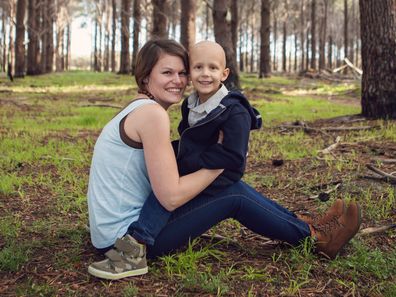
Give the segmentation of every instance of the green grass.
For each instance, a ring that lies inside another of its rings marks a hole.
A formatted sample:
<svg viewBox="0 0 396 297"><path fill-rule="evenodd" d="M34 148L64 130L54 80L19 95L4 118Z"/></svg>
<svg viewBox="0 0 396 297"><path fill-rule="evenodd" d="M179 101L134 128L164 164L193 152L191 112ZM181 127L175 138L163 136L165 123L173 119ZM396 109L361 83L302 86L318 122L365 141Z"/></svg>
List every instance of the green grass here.
<svg viewBox="0 0 396 297"><path fill-rule="evenodd" d="M0 270L8 275L19 275L37 265L38 270L58 271L75 277L68 284L62 285L33 276L24 277L15 284L15 295L24 296L82 296L86 293L73 286L87 284L95 296L137 296L146 294L148 286L158 284L178 296L193 295L230 295L237 289L245 296L255 296L265 291L270 295L303 296L312 288L323 287L330 278L336 290L329 293L369 296L392 296L396 295L395 276L396 258L394 244L395 232L390 230L386 235L391 244L384 247L368 237L356 237L348 247L346 255L330 262L319 258L311 252L313 243L307 241L297 248L276 248L269 253L261 256L262 247L247 244L238 236L244 230L236 220L230 220L215 227L212 232L225 235L226 240L216 243L194 240L185 251L150 262L150 275L142 281L135 279L123 282L95 282L87 276L85 265L94 259L88 233L84 227L88 222L86 195L90 162L96 138L105 124L118 112L117 108L88 106L101 103L122 106L130 101L136 89L133 77L108 73L94 73L80 71L16 79L13 84L0 77L0 91L2 103L0 114ZM306 133L300 130L282 130L281 125L288 122L302 121L310 123L316 120L360 113L360 107L357 103L361 88L356 83L338 84L281 76L262 79L244 73L241 78L245 94L262 114L264 126L261 130L252 132L249 144L248 164L256 166L246 172L244 180L283 203L289 203L289 197L311 202L321 213L338 197L359 201L364 211L365 226L380 225L393 221L396 203L394 186L381 183L360 183L357 176L366 172L364 161L383 156L370 148L377 143L379 147L384 143L393 148L396 141L396 123L392 121L376 121L377 129L344 133L341 142L354 144L342 154L324 156L318 152L332 143L337 135L326 136ZM303 200L320 192L315 186L332 182L342 178L342 187L331 193L329 202ZM177 126L180 119L180 105L176 105L169 109L173 139L177 138ZM274 168L270 162L274 159L284 159L284 167ZM45 255L49 266L44 268L40 264ZM375 164L386 171L390 169L379 162ZM278 170L286 172L286 176L279 176ZM238 242L235 246L230 245L235 237ZM338 103L331 98L341 98ZM362 149L366 151L362 160Z"/></svg>

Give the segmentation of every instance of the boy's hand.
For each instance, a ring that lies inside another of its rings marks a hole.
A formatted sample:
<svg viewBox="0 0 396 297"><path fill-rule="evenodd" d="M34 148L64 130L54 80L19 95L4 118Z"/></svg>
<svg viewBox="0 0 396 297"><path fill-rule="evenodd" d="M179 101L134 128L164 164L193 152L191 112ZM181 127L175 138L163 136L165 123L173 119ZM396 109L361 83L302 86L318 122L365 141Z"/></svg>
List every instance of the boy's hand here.
<svg viewBox="0 0 396 297"><path fill-rule="evenodd" d="M220 130L219 133L219 137L217 143L219 144L223 144L224 136L224 134L222 130Z"/></svg>

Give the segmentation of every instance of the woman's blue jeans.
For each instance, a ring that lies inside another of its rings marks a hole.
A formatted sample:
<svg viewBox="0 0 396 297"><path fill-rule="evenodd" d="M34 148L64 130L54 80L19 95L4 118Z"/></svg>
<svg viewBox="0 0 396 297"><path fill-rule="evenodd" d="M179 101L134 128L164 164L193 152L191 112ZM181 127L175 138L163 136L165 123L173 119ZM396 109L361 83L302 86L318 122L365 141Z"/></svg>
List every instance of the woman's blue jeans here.
<svg viewBox="0 0 396 297"><path fill-rule="evenodd" d="M172 212L168 212L158 201L153 193L149 196L144 205L138 220L130 225L128 232L136 239L147 244L148 257L155 257L167 254L183 246L190 240L199 236L219 222L228 218L235 219L251 230L268 238L280 240L296 245L311 234L308 225L297 218L295 214L289 211L275 202L265 197L244 182L240 181L214 196L201 194Z"/></svg>

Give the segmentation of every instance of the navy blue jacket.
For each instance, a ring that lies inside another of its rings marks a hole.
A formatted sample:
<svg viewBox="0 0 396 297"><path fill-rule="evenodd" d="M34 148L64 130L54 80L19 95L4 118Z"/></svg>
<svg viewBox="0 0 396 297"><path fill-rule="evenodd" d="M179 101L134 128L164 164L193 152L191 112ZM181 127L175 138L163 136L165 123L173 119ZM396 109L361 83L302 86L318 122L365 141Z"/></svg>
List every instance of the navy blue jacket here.
<svg viewBox="0 0 396 297"><path fill-rule="evenodd" d="M261 116L257 110L251 106L246 98L240 92L232 91L222 99L219 106L213 110L203 119L190 128L188 122L188 114L189 112L187 99L184 100L181 107L182 119L178 128L180 139L172 143L175 150L180 175L185 175L196 171L202 168L213 169L218 169L225 168L224 172L203 192L213 195L225 188L240 180L244 173L246 165L246 160L250 130L260 128L262 124ZM217 144L220 129L224 134L223 144Z"/></svg>

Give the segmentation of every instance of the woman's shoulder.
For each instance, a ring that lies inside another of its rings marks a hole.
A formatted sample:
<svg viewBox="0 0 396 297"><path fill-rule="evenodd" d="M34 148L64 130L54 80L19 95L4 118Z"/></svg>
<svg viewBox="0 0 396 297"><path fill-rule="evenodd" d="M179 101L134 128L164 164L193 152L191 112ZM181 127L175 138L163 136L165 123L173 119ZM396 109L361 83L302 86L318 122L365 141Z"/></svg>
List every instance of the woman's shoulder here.
<svg viewBox="0 0 396 297"><path fill-rule="evenodd" d="M145 122L150 121L161 122L165 121L169 121L169 117L167 111L160 105L156 102L150 99L143 99L138 101L142 101L144 100L146 102L140 102L133 110L128 116L128 118L133 118L142 120Z"/></svg>

